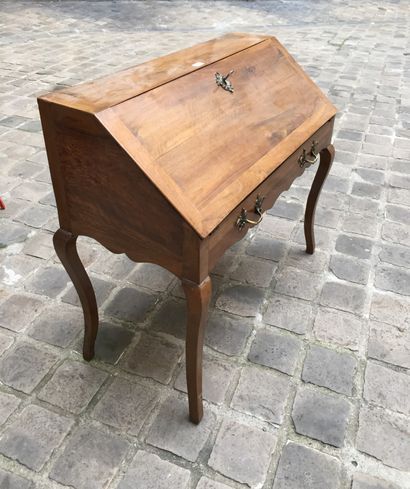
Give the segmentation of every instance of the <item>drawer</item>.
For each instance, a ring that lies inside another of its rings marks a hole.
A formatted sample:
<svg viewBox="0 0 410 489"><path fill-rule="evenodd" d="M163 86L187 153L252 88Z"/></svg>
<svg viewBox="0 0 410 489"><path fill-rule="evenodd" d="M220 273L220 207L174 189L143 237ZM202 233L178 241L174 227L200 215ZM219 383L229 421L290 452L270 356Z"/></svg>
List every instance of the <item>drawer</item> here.
<svg viewBox="0 0 410 489"><path fill-rule="evenodd" d="M281 193L289 188L294 180L305 172L305 168L310 165L301 165L299 160L305 150L308 156L315 141L317 152L319 152L330 144L334 121L333 117L310 137L266 179L234 209L214 231L209 237L209 268L212 269L216 264L218 260L228 248L245 236L248 230L256 225L260 217L255 211L256 206L260 197L263 197L262 208L263 213L271 208ZM247 218L254 223L243 223L243 227L238 226L238 219L241 215L244 208L247 212Z"/></svg>

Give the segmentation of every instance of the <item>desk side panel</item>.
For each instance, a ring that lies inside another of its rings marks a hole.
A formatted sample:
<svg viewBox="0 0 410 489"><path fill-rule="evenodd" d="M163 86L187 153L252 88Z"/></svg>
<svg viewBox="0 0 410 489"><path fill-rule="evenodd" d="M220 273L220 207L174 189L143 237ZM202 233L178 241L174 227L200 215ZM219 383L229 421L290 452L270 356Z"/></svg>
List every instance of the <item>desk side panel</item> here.
<svg viewBox="0 0 410 489"><path fill-rule="evenodd" d="M113 252L127 254L136 261L156 262L179 275L181 269L183 232L182 231L183 222L181 216L162 195L139 168L136 162L132 160L114 140L93 115L88 114L45 102L39 102L44 134L61 227L78 235L84 235L94 238Z"/></svg>

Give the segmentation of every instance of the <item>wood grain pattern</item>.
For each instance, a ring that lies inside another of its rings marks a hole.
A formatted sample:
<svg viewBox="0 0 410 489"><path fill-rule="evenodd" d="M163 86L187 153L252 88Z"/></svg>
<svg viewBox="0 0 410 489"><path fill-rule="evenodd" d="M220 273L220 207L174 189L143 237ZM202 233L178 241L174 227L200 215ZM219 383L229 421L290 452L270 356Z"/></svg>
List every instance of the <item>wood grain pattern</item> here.
<svg viewBox="0 0 410 489"><path fill-rule="evenodd" d="M264 40L267 36L236 33L230 33L223 36L165 56L157 58L96 80L60 90L44 96L48 101L91 113L99 112L175 79L198 70L202 67L247 48ZM199 62L204 63L198 66L192 66Z"/></svg>

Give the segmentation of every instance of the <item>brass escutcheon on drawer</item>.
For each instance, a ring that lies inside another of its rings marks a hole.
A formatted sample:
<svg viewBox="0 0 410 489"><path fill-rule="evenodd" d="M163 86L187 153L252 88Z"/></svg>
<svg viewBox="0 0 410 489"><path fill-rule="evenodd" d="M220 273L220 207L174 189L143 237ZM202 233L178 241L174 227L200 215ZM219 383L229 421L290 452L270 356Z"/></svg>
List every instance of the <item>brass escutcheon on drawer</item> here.
<svg viewBox="0 0 410 489"><path fill-rule="evenodd" d="M305 149L304 148L301 156L300 156L298 160L299 164L302 168L309 166L316 163L318 161L319 155L318 150L317 152L318 141L313 140L309 154L307 154Z"/></svg>
<svg viewBox="0 0 410 489"><path fill-rule="evenodd" d="M263 201L265 197L261 196L258 194L256 198L255 204L253 212L259 216L258 220L254 220L248 219L247 214L248 211L246 209L242 208L241 212L237 219L235 224L239 231L243 229L246 224L251 224L255 225L260 223L263 218L263 211L262 207Z"/></svg>

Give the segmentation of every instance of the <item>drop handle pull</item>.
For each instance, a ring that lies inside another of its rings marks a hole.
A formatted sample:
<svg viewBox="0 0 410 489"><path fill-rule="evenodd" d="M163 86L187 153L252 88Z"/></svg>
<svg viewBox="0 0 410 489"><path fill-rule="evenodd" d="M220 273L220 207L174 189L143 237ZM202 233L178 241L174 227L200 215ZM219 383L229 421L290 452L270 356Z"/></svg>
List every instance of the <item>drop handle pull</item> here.
<svg viewBox="0 0 410 489"><path fill-rule="evenodd" d="M254 225L258 224L262 221L263 217L263 212L262 205L264 197L257 195L253 212L260 217L256 220L248 219L248 211L244 208L242 208L241 212L237 219L235 224L239 231L243 229L246 224L250 224Z"/></svg>

